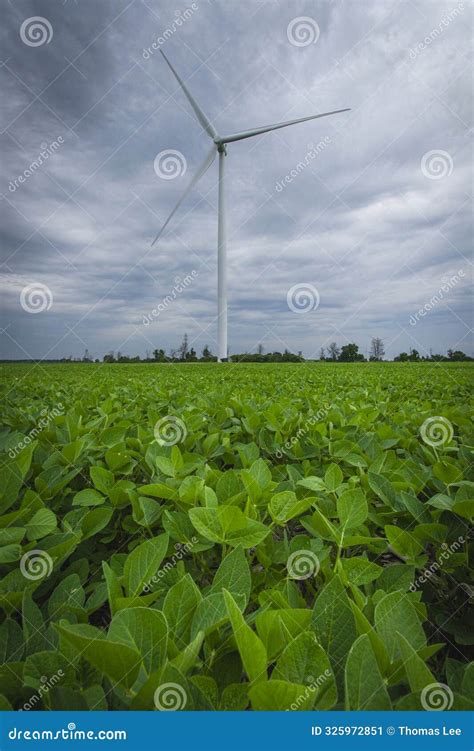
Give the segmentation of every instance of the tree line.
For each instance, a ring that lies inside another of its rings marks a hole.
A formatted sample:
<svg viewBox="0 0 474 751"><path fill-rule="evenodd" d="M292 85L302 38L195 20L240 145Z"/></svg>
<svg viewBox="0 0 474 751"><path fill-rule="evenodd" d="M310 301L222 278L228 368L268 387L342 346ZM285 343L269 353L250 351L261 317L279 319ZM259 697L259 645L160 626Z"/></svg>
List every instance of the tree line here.
<svg viewBox="0 0 474 751"><path fill-rule="evenodd" d="M217 362L217 356L212 353L209 345L205 345L199 355L189 343L188 335L184 334L181 344L177 349L171 349L167 355L164 348L156 348L144 358L123 355L119 350L116 354L112 351L104 355L103 362L116 363L151 362L167 363L188 362ZM380 362L384 360L385 354L385 349L383 341L380 337L372 337L368 357L359 351L359 346L353 342L339 346L336 342L332 342L326 347L321 348L318 360L324 362ZM256 352L235 354L229 355L229 362L294 362L313 361L313 357L306 361L301 351L295 353L286 349L282 352L276 351L265 353L263 345L259 344ZM429 356L423 356L415 349L411 349L407 352L402 352L392 359L396 362L412 362L433 361L446 362L469 361L473 359L462 351L449 349L446 355L429 353ZM86 352L82 362L93 362Z"/></svg>

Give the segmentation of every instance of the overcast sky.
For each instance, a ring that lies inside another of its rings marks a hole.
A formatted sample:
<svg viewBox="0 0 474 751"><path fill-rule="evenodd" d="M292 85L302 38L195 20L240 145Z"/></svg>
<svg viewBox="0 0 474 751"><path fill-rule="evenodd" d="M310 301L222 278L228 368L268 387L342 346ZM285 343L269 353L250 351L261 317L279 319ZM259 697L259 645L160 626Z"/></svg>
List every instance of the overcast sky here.
<svg viewBox="0 0 474 751"><path fill-rule="evenodd" d="M178 347L184 331L199 352L206 343L216 352L217 162L207 172L156 246L149 244L209 150L209 141L157 48L163 48L220 134L347 107L352 111L228 145L229 352L290 349L314 358L327 343L356 341L366 353L372 336L383 337L388 357L413 347L422 353L446 351L449 346L470 352L472 240L470 186L472 5L468 2L373 0L200 0L178 4L164 0L2 0L2 200L1 208L2 358L82 356L86 347L94 358L112 350L131 355ZM178 153L174 163L165 159L169 151Z"/></svg>

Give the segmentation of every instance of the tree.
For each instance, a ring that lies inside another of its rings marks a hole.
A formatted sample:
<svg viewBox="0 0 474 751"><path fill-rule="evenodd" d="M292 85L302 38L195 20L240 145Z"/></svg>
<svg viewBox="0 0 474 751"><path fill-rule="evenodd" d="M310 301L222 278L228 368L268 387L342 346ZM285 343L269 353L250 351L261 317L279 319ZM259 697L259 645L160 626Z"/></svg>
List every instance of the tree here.
<svg viewBox="0 0 474 751"><path fill-rule="evenodd" d="M447 354L450 361L461 361L471 359L467 357L467 355L463 352L458 350L454 351L450 349Z"/></svg>
<svg viewBox="0 0 474 751"><path fill-rule="evenodd" d="M165 352L162 348L158 349L153 350L153 358L155 361L162 362L166 362L167 358Z"/></svg>
<svg viewBox="0 0 474 751"><path fill-rule="evenodd" d="M419 352L415 349L410 349L409 353L403 352L394 358L394 361L403 362L412 361L420 361Z"/></svg>
<svg viewBox="0 0 474 751"><path fill-rule="evenodd" d="M328 347L329 359L333 360L333 361L337 360L340 354L340 350L336 342L332 342Z"/></svg>
<svg viewBox="0 0 474 751"><path fill-rule="evenodd" d="M178 351L179 352L179 356L181 360L186 360L186 358L188 354L188 337L187 333L185 333L181 344Z"/></svg>
<svg viewBox="0 0 474 751"><path fill-rule="evenodd" d="M212 353L207 344L206 344L203 349L202 351L202 355L201 359L205 360L209 360L213 357Z"/></svg>
<svg viewBox="0 0 474 751"><path fill-rule="evenodd" d="M186 356L186 360L189 361L196 361L197 359L196 351L191 346L191 348L187 354Z"/></svg>
<svg viewBox="0 0 474 751"><path fill-rule="evenodd" d="M371 341L370 351L369 356L370 361L381 361L385 353L383 342L379 337L373 337Z"/></svg>
<svg viewBox="0 0 474 751"><path fill-rule="evenodd" d="M349 362L362 361L365 359L363 354L358 352L358 346L354 343L350 343L341 347L341 351L339 357L339 361L344 362Z"/></svg>
<svg viewBox="0 0 474 751"><path fill-rule="evenodd" d="M103 360L105 362L115 362L114 354L113 351L104 355Z"/></svg>
<svg viewBox="0 0 474 751"><path fill-rule="evenodd" d="M320 355L319 357L320 361L324 361L326 359L325 356L325 348L323 347L321 347L320 351Z"/></svg>

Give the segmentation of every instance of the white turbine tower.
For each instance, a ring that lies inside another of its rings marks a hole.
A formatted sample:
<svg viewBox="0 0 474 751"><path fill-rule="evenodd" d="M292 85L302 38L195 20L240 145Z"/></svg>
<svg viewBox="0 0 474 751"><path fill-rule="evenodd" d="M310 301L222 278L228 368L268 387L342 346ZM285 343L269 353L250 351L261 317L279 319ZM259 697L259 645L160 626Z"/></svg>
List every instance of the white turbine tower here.
<svg viewBox="0 0 474 751"><path fill-rule="evenodd" d="M173 216L188 194L212 164L218 152L219 155L218 221L218 257L217 261L218 279L217 295L218 299L218 362L227 361L227 270L226 247L226 220L224 178L224 161L227 153L226 144L238 141L296 124L347 111L351 108L342 109L260 127L226 136L220 136L213 125L204 113L164 53L160 50L163 57L180 85L192 108L199 123L212 140L213 144L210 151L183 193L153 241L152 246L156 243Z"/></svg>

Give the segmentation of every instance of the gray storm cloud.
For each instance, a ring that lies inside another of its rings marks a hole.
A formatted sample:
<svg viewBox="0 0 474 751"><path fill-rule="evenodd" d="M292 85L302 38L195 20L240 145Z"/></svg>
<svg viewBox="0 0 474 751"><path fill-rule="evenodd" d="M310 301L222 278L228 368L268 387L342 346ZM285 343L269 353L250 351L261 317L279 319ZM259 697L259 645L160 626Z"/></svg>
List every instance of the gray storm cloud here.
<svg viewBox="0 0 474 751"><path fill-rule="evenodd" d="M209 143L157 50L162 46L217 129L223 133L350 106L351 112L229 145L229 342L232 353L257 347L301 350L309 358L331 341L357 341L365 352L373 335L383 337L389 357L413 346L423 352L460 348L470 352L470 295L472 231L470 193L470 32L473 8L466 2L401 4L395 1L333 2L202 0L176 8L170 1L86 0L55 2L21 0L4 6L2 32L2 248L2 358L81 355L86 347L98 358L111 349L141 355L155 347L176 348L185 330L196 349L208 344L216 350L216 238L217 170L212 167L183 206L157 246L149 248L152 239L203 158ZM287 290L302 283L317 288L320 306L301 316L287 305ZM36 283L52 292L52 304L34 315L21 304L21 290ZM167 180L156 169L156 154L172 151L181 154L180 174ZM460 270L464 273L413 327L409 320ZM35 16L46 20L39 37L27 36L25 21ZM145 326L142 321L180 285L183 289ZM179 283L193 273L190 285Z"/></svg>

